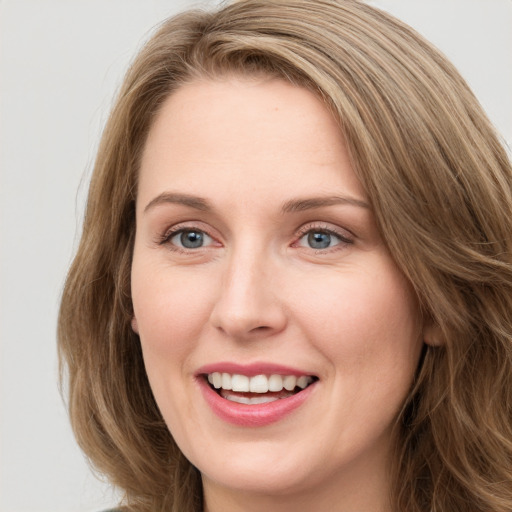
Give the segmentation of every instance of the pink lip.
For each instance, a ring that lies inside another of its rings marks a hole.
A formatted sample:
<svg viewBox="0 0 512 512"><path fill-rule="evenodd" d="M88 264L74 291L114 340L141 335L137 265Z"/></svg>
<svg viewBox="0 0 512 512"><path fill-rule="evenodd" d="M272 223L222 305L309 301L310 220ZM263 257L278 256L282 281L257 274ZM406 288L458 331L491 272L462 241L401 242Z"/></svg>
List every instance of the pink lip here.
<svg viewBox="0 0 512 512"><path fill-rule="evenodd" d="M218 363L201 367L197 374L197 381L205 400L215 414L221 419L234 425L248 427L262 427L279 421L290 414L304 403L311 395L316 387L315 381L305 389L287 398L283 398L269 403L248 405L233 402L223 398L209 386L204 374L216 372L236 373L251 376L264 374L269 375L273 374L290 375L309 375L292 368L271 364L256 364L244 366L233 363Z"/></svg>
<svg viewBox="0 0 512 512"><path fill-rule="evenodd" d="M308 372L303 371L295 368L269 363L258 362L246 365L243 365L231 362L220 362L206 365L198 369L195 375L207 374L216 372L246 375L250 377L258 375L270 375L274 374L279 375L293 375L297 376L306 375L313 375Z"/></svg>

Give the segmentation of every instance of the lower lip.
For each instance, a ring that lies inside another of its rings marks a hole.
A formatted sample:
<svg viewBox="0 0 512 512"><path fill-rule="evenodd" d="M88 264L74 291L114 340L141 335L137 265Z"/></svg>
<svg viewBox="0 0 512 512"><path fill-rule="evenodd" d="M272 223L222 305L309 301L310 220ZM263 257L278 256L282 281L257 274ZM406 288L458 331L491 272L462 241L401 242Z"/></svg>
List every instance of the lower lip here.
<svg viewBox="0 0 512 512"><path fill-rule="evenodd" d="M223 420L229 423L240 426L249 427L262 427L279 421L286 417L303 404L311 395L316 383L311 384L303 390L287 398L280 399L267 403L250 405L237 403L223 398L211 388L203 377L199 377L198 380L201 390L206 401L216 415Z"/></svg>

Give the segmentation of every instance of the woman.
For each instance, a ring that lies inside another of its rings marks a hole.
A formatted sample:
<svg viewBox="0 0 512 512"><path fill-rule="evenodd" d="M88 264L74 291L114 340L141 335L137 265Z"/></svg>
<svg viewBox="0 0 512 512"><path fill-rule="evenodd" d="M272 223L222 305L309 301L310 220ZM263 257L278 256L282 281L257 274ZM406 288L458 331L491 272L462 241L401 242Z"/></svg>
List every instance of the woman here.
<svg viewBox="0 0 512 512"><path fill-rule="evenodd" d="M291 511L511 511L512 503L512 168L487 118L455 69L413 30L386 14L355 0L241 0L214 12L188 12L167 21L141 51L128 73L104 133L91 184L82 239L63 294L59 327L60 352L69 378L70 412L77 439L95 467L124 492L124 507L136 511Z"/></svg>

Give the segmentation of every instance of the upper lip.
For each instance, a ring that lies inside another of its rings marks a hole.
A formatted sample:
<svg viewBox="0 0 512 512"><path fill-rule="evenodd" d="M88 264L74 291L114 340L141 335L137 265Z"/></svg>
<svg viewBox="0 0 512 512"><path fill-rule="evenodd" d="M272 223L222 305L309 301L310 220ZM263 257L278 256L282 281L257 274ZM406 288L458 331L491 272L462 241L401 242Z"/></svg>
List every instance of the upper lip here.
<svg viewBox="0 0 512 512"><path fill-rule="evenodd" d="M249 364L241 364L233 362L226 362L218 362L204 365L197 370L196 375L201 375L210 374L215 372L235 374L245 375L250 377L258 375L289 375L300 376L304 375L309 376L315 376L314 374L308 371L295 368L288 366L267 362L257 362Z"/></svg>

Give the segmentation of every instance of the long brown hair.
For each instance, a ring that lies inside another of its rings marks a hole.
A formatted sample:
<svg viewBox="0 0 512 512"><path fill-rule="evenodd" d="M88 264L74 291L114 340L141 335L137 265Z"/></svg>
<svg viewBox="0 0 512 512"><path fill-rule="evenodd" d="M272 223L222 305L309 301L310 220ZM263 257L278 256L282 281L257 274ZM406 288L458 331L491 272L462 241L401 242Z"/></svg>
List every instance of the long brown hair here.
<svg viewBox="0 0 512 512"><path fill-rule="evenodd" d="M392 503L396 512L510 512L512 508L512 169L501 143L474 96L452 65L416 32L392 17L357 0L240 0L213 12L190 11L165 21L142 50L128 72L104 132L91 181L81 242L63 291L58 334L62 366L68 388L71 419L78 442L94 466L124 492L124 504L129 510L190 512L202 510L201 476L180 452L159 413L145 373L138 337L131 331L130 269L135 226L138 163L149 130L162 102L178 88L195 79L234 74L262 73L284 79L317 93L339 121L355 169L369 197L380 230L396 262L414 287L426 322L434 326L435 337L426 345L415 382L396 424L398 442L393 467Z"/></svg>

